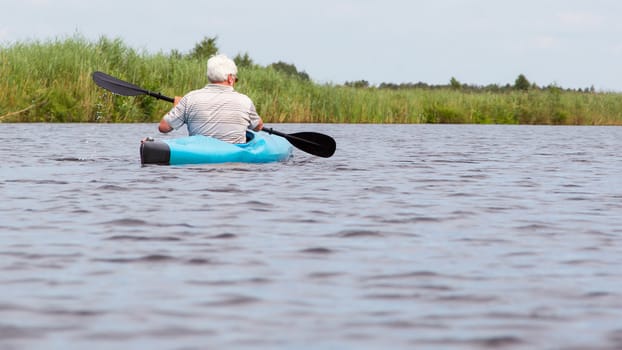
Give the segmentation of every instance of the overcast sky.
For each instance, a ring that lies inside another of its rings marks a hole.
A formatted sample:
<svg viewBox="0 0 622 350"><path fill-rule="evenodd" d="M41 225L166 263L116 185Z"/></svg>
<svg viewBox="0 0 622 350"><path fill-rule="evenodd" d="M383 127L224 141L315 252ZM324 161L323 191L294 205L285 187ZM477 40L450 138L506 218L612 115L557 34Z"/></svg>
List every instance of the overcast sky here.
<svg viewBox="0 0 622 350"><path fill-rule="evenodd" d="M415 82L446 85L452 76L464 83L481 85L513 83L520 73L539 85L556 84L570 89L594 86L597 90L622 91L622 0L428 0L328 0L296 1L292 0L176 1L150 0L0 0L0 43L5 46L17 41L61 38L78 33L90 40L100 37L120 38L131 47L152 52L176 50L187 52L205 37L217 36L220 51L231 56L247 52L256 63L265 65L278 61L288 62L305 71L317 82L342 83L346 81L366 80L373 84Z"/></svg>

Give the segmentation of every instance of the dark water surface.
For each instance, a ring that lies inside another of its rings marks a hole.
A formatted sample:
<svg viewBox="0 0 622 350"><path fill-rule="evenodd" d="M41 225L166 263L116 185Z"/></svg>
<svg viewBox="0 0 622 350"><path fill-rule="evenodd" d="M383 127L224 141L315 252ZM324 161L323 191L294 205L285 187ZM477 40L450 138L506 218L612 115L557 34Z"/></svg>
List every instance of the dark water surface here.
<svg viewBox="0 0 622 350"><path fill-rule="evenodd" d="M295 151L294 158L286 163L255 165L238 164L177 167L139 166L138 139L156 135L155 124L123 125L66 124L0 124L0 349L385 349L394 348L622 349L622 127L370 125L273 125L282 132L317 131L333 135L339 144L335 156L326 160Z"/></svg>

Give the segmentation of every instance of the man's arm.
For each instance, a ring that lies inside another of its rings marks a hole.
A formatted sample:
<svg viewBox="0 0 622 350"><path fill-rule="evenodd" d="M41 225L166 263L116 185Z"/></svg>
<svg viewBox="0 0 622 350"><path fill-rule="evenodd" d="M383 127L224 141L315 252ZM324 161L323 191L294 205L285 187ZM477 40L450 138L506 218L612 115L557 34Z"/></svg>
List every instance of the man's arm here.
<svg viewBox="0 0 622 350"><path fill-rule="evenodd" d="M163 133L167 133L173 130L173 129L170 125L163 117L159 124L158 129L159 131ZM181 96L175 96L174 101L174 106L176 106L182 98Z"/></svg>

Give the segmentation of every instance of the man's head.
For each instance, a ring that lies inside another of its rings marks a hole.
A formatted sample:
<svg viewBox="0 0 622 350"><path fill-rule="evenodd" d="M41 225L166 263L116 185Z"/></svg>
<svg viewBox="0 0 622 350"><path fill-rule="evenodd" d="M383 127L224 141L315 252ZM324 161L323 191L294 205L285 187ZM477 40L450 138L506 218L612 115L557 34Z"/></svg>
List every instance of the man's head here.
<svg viewBox="0 0 622 350"><path fill-rule="evenodd" d="M207 76L210 83L219 83L223 82L228 81L231 75L237 81L237 75L238 71L235 62L229 58L225 55L219 54L212 57L208 59L207 64Z"/></svg>

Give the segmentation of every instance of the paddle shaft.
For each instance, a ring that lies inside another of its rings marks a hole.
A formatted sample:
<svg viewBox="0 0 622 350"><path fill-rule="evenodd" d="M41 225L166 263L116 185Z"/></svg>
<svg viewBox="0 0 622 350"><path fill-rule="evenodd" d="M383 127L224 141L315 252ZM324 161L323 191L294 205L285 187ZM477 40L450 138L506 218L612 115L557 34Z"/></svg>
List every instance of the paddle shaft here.
<svg viewBox="0 0 622 350"><path fill-rule="evenodd" d="M154 97L157 99L159 99L172 103L174 103L174 98L173 98L163 95L162 94L149 91L147 91L147 95Z"/></svg>
<svg viewBox="0 0 622 350"><path fill-rule="evenodd" d="M319 144L310 140L309 140L296 136L296 134L286 134L275 130L271 128L262 128L262 130L270 134L273 134L287 139L291 141L292 140L297 140L303 142L305 142L319 146Z"/></svg>

